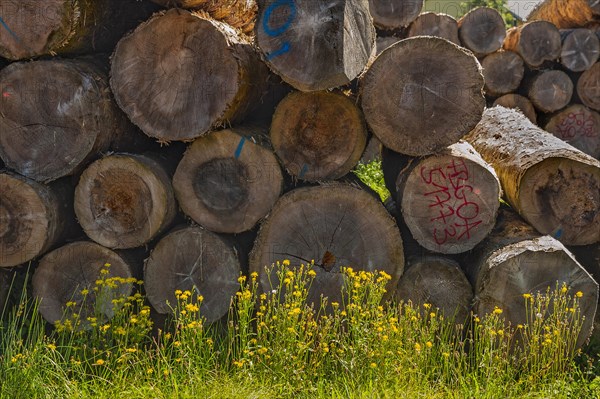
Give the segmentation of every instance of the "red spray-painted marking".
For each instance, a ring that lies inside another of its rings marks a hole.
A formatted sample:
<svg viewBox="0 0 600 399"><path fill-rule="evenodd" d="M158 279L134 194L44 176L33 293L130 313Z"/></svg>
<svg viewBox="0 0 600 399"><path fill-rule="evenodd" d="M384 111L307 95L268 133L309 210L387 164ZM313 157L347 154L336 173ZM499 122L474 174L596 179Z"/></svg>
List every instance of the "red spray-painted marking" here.
<svg viewBox="0 0 600 399"><path fill-rule="evenodd" d="M557 132L560 138L566 140L575 138L576 136L593 137L598 136L598 131L595 129L593 116L588 114L587 119L584 111L570 112L567 117L563 119L561 123L557 127Z"/></svg>

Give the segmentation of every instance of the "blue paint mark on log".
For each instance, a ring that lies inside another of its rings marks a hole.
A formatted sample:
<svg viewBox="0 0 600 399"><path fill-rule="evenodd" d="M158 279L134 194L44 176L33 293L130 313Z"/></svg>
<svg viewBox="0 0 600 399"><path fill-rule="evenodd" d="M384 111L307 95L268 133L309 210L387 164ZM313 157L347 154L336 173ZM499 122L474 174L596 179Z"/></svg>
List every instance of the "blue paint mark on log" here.
<svg viewBox="0 0 600 399"><path fill-rule="evenodd" d="M246 141L246 137L242 137L237 147L234 155L235 157L235 159L238 159L240 157L241 153Z"/></svg>
<svg viewBox="0 0 600 399"><path fill-rule="evenodd" d="M0 17L0 23L9 33L9 34L15 38L15 40L21 44L23 44L21 40L16 34L15 32L11 30L4 20Z"/></svg>
<svg viewBox="0 0 600 399"><path fill-rule="evenodd" d="M289 27L295 18L296 14L296 7L293 0L278 0L268 6L265 12L263 19L263 29L267 35L273 37L278 36L285 32ZM290 10L287 20L279 27L275 29L271 29L269 26L269 22L273 12L278 8L284 6L288 6Z"/></svg>
<svg viewBox="0 0 600 399"><path fill-rule="evenodd" d="M562 229L558 229L554 235L554 238L559 239L562 235Z"/></svg>
<svg viewBox="0 0 600 399"><path fill-rule="evenodd" d="M271 53L268 53L266 56L267 61L269 61L274 58L283 54L289 51L290 49L290 44L287 42L285 42L280 49Z"/></svg>
<svg viewBox="0 0 600 399"><path fill-rule="evenodd" d="M304 164L301 169L300 173L299 174L299 178L303 178L303 176L308 172L308 168L309 169L307 164Z"/></svg>

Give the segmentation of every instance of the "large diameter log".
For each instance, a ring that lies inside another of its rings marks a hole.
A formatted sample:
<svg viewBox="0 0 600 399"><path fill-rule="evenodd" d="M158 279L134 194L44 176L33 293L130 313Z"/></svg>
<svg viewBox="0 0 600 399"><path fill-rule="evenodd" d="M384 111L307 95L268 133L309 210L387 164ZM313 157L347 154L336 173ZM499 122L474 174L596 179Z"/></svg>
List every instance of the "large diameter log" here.
<svg viewBox="0 0 600 399"><path fill-rule="evenodd" d="M433 36L446 39L458 45L461 45L458 34L458 25L456 20L451 15L429 12L419 15L411 24L408 30L407 37L422 36Z"/></svg>
<svg viewBox="0 0 600 399"><path fill-rule="evenodd" d="M292 92L282 100L274 113L270 131L271 140L276 153L290 174L303 180L316 181L340 178L348 173L357 164L366 145L367 135L366 125L361 110L345 95L328 92Z"/></svg>
<svg viewBox="0 0 600 399"><path fill-rule="evenodd" d="M229 244L217 235L199 227L188 227L176 229L161 239L152 252L145 265L144 272L144 277L146 296L155 310L160 313L171 313L177 309L176 290L184 291L188 290L194 294L202 296L203 300L200 307L200 314L210 323L218 320L227 314L232 299L239 288L238 279L241 273L240 264L235 249Z"/></svg>
<svg viewBox="0 0 600 399"><path fill-rule="evenodd" d="M46 321L53 323L62 320L65 314L71 313L80 315L80 319L85 324L88 316L99 314L109 320L114 314L115 305L111 300L129 295L133 288L132 282L126 279L132 278L132 265L120 255L95 243L81 241L65 245L47 254L40 261L32 277L33 296L40 300L39 311ZM96 280L105 280L110 278L120 278L126 280L117 284L114 289L105 284L96 286ZM67 302L75 302L74 306L67 307ZM107 269L109 274L102 274L101 269Z"/></svg>
<svg viewBox="0 0 600 399"><path fill-rule="evenodd" d="M549 236L541 236L514 214L506 211L500 215L498 224L488 239L474 251L471 257L464 262L467 274L474 288L475 300L473 311L479 315L491 314L496 307L502 309L502 316L514 326L526 323L527 319L524 294L546 293L547 289L553 290L565 284L569 289L568 294L573 297L579 290L584 294L579 300L579 308L582 318L582 327L577 342L578 347L582 345L590 334L598 300L598 284L559 241Z"/></svg>
<svg viewBox="0 0 600 399"><path fill-rule="evenodd" d="M577 94L582 103L591 108L597 111L600 111L600 62L597 62L588 70L582 73L577 82L576 91L577 89Z"/></svg>
<svg viewBox="0 0 600 399"><path fill-rule="evenodd" d="M506 30L504 20L498 11L492 8L486 7L480 7L472 10L458 20L459 33L459 37L463 46L471 50L476 56L481 57L494 52L501 48L506 36Z"/></svg>
<svg viewBox="0 0 600 399"><path fill-rule="evenodd" d="M393 287L402 273L404 266L403 246L398 227L379 200L359 188L344 184L332 184L313 187L305 187L294 190L281 197L261 227L250 256L250 271L259 272L260 286L264 291L271 290L270 280L276 287L278 283L274 270L270 275L264 271L277 261L289 259L293 265L306 264L314 260L316 276L311 286L308 301L319 304L321 295L329 297L329 303L335 301L341 303L343 280L342 267L352 267L356 270L381 271L388 273L392 277L389 287Z"/></svg>
<svg viewBox="0 0 600 399"><path fill-rule="evenodd" d="M600 114L580 104L575 104L566 108L562 111L550 117L544 126L544 129L583 152L595 158L600 158Z"/></svg>
<svg viewBox="0 0 600 399"><path fill-rule="evenodd" d="M565 107L570 103L573 93L574 86L572 81L565 72L558 70L547 70L536 74L525 83L528 97L537 110L546 113L555 112Z"/></svg>
<svg viewBox="0 0 600 399"><path fill-rule="evenodd" d="M585 245L600 241L600 162L534 125L519 112L497 106L486 111L480 123L466 138L488 163L492 165L498 174L506 199L519 214L542 234L551 234L568 245Z"/></svg>
<svg viewBox="0 0 600 399"><path fill-rule="evenodd" d="M560 56L561 52L561 38L559 30L551 23L544 21L533 21L525 24L521 26L512 28L507 31L507 35L503 45L504 49L518 53L530 68L539 68L551 61L557 60Z"/></svg>
<svg viewBox="0 0 600 399"><path fill-rule="evenodd" d="M107 150L112 140L122 129L125 118L112 99L106 75L92 63L81 60L49 60L23 63L14 63L0 71L0 156L7 166L21 174L39 181L48 182L76 172L85 164L101 152Z"/></svg>
<svg viewBox="0 0 600 399"><path fill-rule="evenodd" d="M456 142L472 129L480 120L485 104L483 93L484 82L479 63L472 53L444 39L432 37L414 37L399 42L383 51L373 63L362 79L361 86L361 104L368 125L385 146L397 152L416 156L432 154ZM440 63L439 59L444 59L444 63Z"/></svg>
<svg viewBox="0 0 600 399"><path fill-rule="evenodd" d="M389 30L394 30L406 27L418 17L423 7L424 0L413 0L409 1L403 0L369 0L369 11L373 18L373 22L378 29Z"/></svg>
<svg viewBox="0 0 600 399"><path fill-rule="evenodd" d="M524 76L525 70L524 64L522 58L516 53L509 51L499 51L488 55L482 61L483 72L485 83L485 91L487 95L497 97L516 91L519 87Z"/></svg>
<svg viewBox="0 0 600 399"><path fill-rule="evenodd" d="M257 129L249 129L235 128L214 132L197 139L188 149L178 166L173 179L173 185L176 196L183 211L197 223L209 230L222 233L240 233L250 229L269 212L283 190L283 178L281 168L267 141Z"/></svg>
<svg viewBox="0 0 600 399"><path fill-rule="evenodd" d="M113 154L94 162L83 172L75 191L75 212L80 223L88 237L104 246L117 249L132 248L144 245L166 229L174 219L177 209L170 178L164 167L154 159L145 155L123 154Z"/></svg>
<svg viewBox="0 0 600 399"><path fill-rule="evenodd" d="M498 98L494 101L493 106L499 105L504 107L513 109L517 109L525 115L532 123L536 124L537 120L537 115L534 106L528 98L517 94L511 93L505 95Z"/></svg>
<svg viewBox="0 0 600 399"><path fill-rule="evenodd" d="M457 323L466 323L470 314L473 297L473 289L457 261L445 257L435 256L424 256L422 257L410 258L407 262L407 269L400 279L394 295L397 301L410 302L414 305L421 306L427 304L431 305L431 310L439 309L440 314L449 320L453 320Z"/></svg>
<svg viewBox="0 0 600 399"><path fill-rule="evenodd" d="M587 29L575 29L571 30L564 30L560 31L563 42L560 58L562 65L569 70L575 72L582 72L591 68L598 59L600 55L600 40L594 31Z"/></svg>
<svg viewBox="0 0 600 399"><path fill-rule="evenodd" d="M551 22L560 29L581 27L590 21L596 15L600 15L600 3L596 0L546 0L538 5L527 17L527 21L535 21L539 20Z"/></svg>
<svg viewBox="0 0 600 399"><path fill-rule="evenodd" d="M435 155L409 162L409 166L399 173L396 183L398 205L401 209L404 221L419 244L434 252L450 254L462 253L471 249L484 239L494 226L501 193L500 183L492 167L486 163L468 142L460 142Z"/></svg>
<svg viewBox="0 0 600 399"><path fill-rule="evenodd" d="M144 133L161 141L194 139L207 132L213 127L242 119L262 94L267 77L267 71L246 38L227 25L184 10L173 9L153 17L119 42L112 57L111 86L118 104Z"/></svg>
<svg viewBox="0 0 600 399"><path fill-rule="evenodd" d="M259 3L259 15L256 30L256 41L269 67L285 81L297 89L304 91L313 91L329 89L347 84L363 71L375 49L375 32L369 12L367 0L334 0L327 2L308 0L264 0Z"/></svg>

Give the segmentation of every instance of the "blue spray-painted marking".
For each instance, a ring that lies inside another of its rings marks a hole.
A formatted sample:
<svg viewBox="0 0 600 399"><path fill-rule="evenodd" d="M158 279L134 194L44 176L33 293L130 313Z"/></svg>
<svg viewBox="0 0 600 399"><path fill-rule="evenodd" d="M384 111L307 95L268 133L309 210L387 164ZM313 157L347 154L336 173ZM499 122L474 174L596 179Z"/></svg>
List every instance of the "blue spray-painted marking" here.
<svg viewBox="0 0 600 399"><path fill-rule="evenodd" d="M0 23L9 33L9 34L15 38L15 40L21 44L23 44L21 40L16 34L15 32L11 30L4 20L0 17Z"/></svg>
<svg viewBox="0 0 600 399"><path fill-rule="evenodd" d="M299 178L303 178L303 176L308 172L308 168L309 169L307 164L304 164L301 169L300 173L299 174Z"/></svg>
<svg viewBox="0 0 600 399"><path fill-rule="evenodd" d="M285 42L279 50L267 54L266 57L268 61L289 51L290 49L290 44L287 42Z"/></svg>
<svg viewBox="0 0 600 399"><path fill-rule="evenodd" d="M246 141L246 137L242 137L237 147L234 155L235 157L235 159L238 159L240 157L241 153Z"/></svg>
<svg viewBox="0 0 600 399"><path fill-rule="evenodd" d="M562 229L558 229L554 235L554 238L559 239L562 235Z"/></svg>
<svg viewBox="0 0 600 399"><path fill-rule="evenodd" d="M277 0L268 7L265 11L263 22L263 28L266 34L273 37L278 36L285 32L289 27L293 21L296 15L296 8L295 3L291 0ZM287 5L290 9L290 13L287 19L284 24L274 30L269 27L269 22L272 14L276 9Z"/></svg>

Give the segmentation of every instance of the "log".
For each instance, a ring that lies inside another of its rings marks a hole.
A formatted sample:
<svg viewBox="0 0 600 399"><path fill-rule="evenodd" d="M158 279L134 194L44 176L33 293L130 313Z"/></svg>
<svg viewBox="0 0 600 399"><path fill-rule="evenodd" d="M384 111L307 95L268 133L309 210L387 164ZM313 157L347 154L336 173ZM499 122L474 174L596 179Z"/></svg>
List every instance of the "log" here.
<svg viewBox="0 0 600 399"><path fill-rule="evenodd" d="M377 56L387 48L401 40L402 40L402 38L395 36L381 36L383 37L378 36L376 39L376 54Z"/></svg>
<svg viewBox="0 0 600 399"><path fill-rule="evenodd" d="M310 0L264 0L259 3L259 14L256 29L256 42L268 66L285 81L297 89L304 91L315 91L333 88L347 84L355 78L363 71L375 49L375 32L366 0L332 0L328 2L318 2Z"/></svg>
<svg viewBox="0 0 600 399"><path fill-rule="evenodd" d="M512 94L507 94L498 98L494 101L493 106L499 105L504 107L513 109L517 109L523 113L532 123L537 124L537 115L535 109L529 99L518 94L510 93Z"/></svg>
<svg viewBox="0 0 600 399"><path fill-rule="evenodd" d="M56 59L12 64L0 71L0 148L0 156L8 167L27 177L43 182L48 182L77 172L101 152L106 151L115 137L124 129L126 119L112 99L105 73L93 63L83 60L62 60Z"/></svg>
<svg viewBox="0 0 600 399"><path fill-rule="evenodd" d="M582 105L577 104L573 104L562 111L552 116L544 125L544 129L583 152L595 158L600 158L600 114Z"/></svg>
<svg viewBox="0 0 600 399"><path fill-rule="evenodd" d="M347 174L358 162L366 146L367 134L366 124L361 111L352 100L344 95L330 92L292 92L281 101L274 114L270 130L270 137L275 151L283 165L292 176L309 181L316 181L337 179Z"/></svg>
<svg viewBox="0 0 600 399"><path fill-rule="evenodd" d="M561 29L582 27L596 15L600 15L600 5L597 0L546 0L533 9L531 13L527 16L527 21L535 21L539 20L552 22L555 26Z"/></svg>
<svg viewBox="0 0 600 399"><path fill-rule="evenodd" d="M371 136L368 141L364 151L359 161L360 163L367 164L374 161L381 160L382 156L383 147L379 139L375 136Z"/></svg>
<svg viewBox="0 0 600 399"><path fill-rule="evenodd" d="M597 62L588 70L582 73L577 82L576 90L579 98L583 104L597 111L600 111L600 62Z"/></svg>
<svg viewBox="0 0 600 399"><path fill-rule="evenodd" d="M561 51L561 39L559 30L555 26L548 22L544 21L534 21L508 30L503 46L504 49L518 53L529 67L533 69L541 68L549 62L556 60L560 57Z"/></svg>
<svg viewBox="0 0 600 399"><path fill-rule="evenodd" d="M314 269L316 276L310 288L307 301L319 305L321 295L329 297L329 303L334 302L342 303L343 276L341 272L341 267L351 267L358 270L387 272L391 277L389 288L394 287L403 271L404 261L402 240L396 224L378 199L361 189L347 184L334 183L320 186L299 188L284 195L278 201L260 229L249 259L250 272L259 272L260 288L265 291L271 291L270 280L274 285L274 289L279 283L274 271L269 275L264 269L277 261L289 259L293 266L315 262Z"/></svg>
<svg viewBox="0 0 600 399"><path fill-rule="evenodd" d="M80 223L88 237L104 246L115 249L135 248L146 244L167 228L174 219L177 208L169 174L156 158L149 155L138 155L122 153L107 156L93 163L83 172L75 191L75 212Z"/></svg>
<svg viewBox="0 0 600 399"><path fill-rule="evenodd" d="M369 0L369 11L373 18L373 22L377 28L384 30L394 30L407 27L419 16L424 4L424 0L413 0L409 1L401 0Z"/></svg>
<svg viewBox="0 0 600 399"><path fill-rule="evenodd" d="M175 194L184 213L191 217L194 221L209 230L221 233L240 233L250 229L269 212L283 190L283 178L281 168L268 142L268 137L259 130L247 128L233 128L225 130L212 132L191 144L177 168L173 180Z"/></svg>
<svg viewBox="0 0 600 399"><path fill-rule="evenodd" d="M416 156L432 154L458 141L478 123L485 106L485 101L482 91L484 83L479 62L470 52L444 39L432 37L414 37L402 41L390 47L379 55L363 77L361 83L361 104L367 122L372 131L385 146L397 152Z"/></svg>
<svg viewBox="0 0 600 399"><path fill-rule="evenodd" d="M425 257L410 258L407 262L407 269L400 279L393 298L405 303L409 302L420 307L425 304L431 305L431 312L438 308L440 315L459 324L465 324L468 320L473 299L473 288L467 279L458 262L446 257L436 256L423 256Z"/></svg>
<svg viewBox="0 0 600 399"><path fill-rule="evenodd" d="M447 254L456 254L470 250L488 235L494 225L501 195L500 183L493 169L477 153L469 143L461 142L449 147L440 153L424 158L409 161L407 166L399 174L396 181L397 203L401 210L403 218L413 237L422 246L431 251Z"/></svg>
<svg viewBox="0 0 600 399"><path fill-rule="evenodd" d="M535 74L524 83L528 97L536 109L541 112L548 113L555 112L564 108L570 103L573 93L574 86L572 81L565 72L558 70L547 70Z"/></svg>
<svg viewBox="0 0 600 399"><path fill-rule="evenodd" d="M172 9L153 17L119 42L112 57L111 78L110 84L117 102L129 117L144 133L161 141L180 140L190 140L205 134L213 127L241 120L261 97L267 77L267 71L250 44L249 39L239 34L229 26L180 9Z"/></svg>
<svg viewBox="0 0 600 399"><path fill-rule="evenodd" d="M110 288L106 285L96 285L96 281L113 277L127 279L132 277L133 271L133 264L117 253L92 242L78 241L59 248L45 255L40 261L33 275L32 282L33 296L40 301L39 310L44 319L51 323L55 323L72 314L79 314L82 323L87 324L86 318L98 314L104 318L109 319L114 315L114 305L112 299L129 295L133 288L133 283L129 281L117 284L115 288ZM101 270L106 269L105 264L109 264L108 274L102 274ZM66 307L67 302L76 302L74 306ZM83 295L82 290L88 290L87 294ZM98 291L93 290L98 287Z"/></svg>
<svg viewBox="0 0 600 399"><path fill-rule="evenodd" d="M446 39L458 45L461 45L458 34L458 22L451 16L446 14L427 12L419 15L411 24L408 30L407 37L422 36L433 36Z"/></svg>
<svg viewBox="0 0 600 399"><path fill-rule="evenodd" d="M145 264L144 273L146 296L155 310L162 314L173 313L177 308L176 290L184 291L189 290L194 296L200 295L204 298L200 307L200 314L210 323L217 321L227 314L232 298L239 289L238 279L241 273L240 265L235 248L215 234L196 226L176 228L158 242Z"/></svg>
<svg viewBox="0 0 600 399"><path fill-rule="evenodd" d="M575 72L582 72L591 68L598 59L600 55L600 40L594 31L587 29L574 29L570 30L561 30L562 48L560 58L562 65L569 70Z"/></svg>
<svg viewBox="0 0 600 399"><path fill-rule="evenodd" d="M549 236L541 236L511 211L503 210L500 215L497 226L485 242L481 244L463 264L468 277L474 287L475 299L473 310L478 315L492 314L496 306L503 310L502 317L514 327L527 321L524 294L546 293L547 288L553 290L566 284L570 297L580 290L584 294L579 300L579 309L581 313L583 325L576 346L581 347L590 334L598 300L598 285L588 272L578 263L570 252L557 240Z"/></svg>
<svg viewBox="0 0 600 399"><path fill-rule="evenodd" d="M3 23L0 32L0 56L13 60L22 60L45 55L68 54L82 54L104 52L110 52L121 36L159 9L150 3L133 0L56 0L45 2L34 0L3 0L0 9L0 17Z"/></svg>
<svg viewBox="0 0 600 399"><path fill-rule="evenodd" d="M498 97L516 91L519 87L524 76L525 70L524 64L522 58L516 53L509 51L497 51L485 57L482 61L483 72L485 83L485 91L488 96Z"/></svg>
<svg viewBox="0 0 600 399"><path fill-rule="evenodd" d="M57 183L51 186L41 184L35 181L8 171L1 171L0 176L0 267L10 267L23 264L43 254L64 239L72 229L75 224L72 199L72 188L65 182Z"/></svg>
<svg viewBox="0 0 600 399"><path fill-rule="evenodd" d="M547 132L534 125L519 112L497 106L486 111L480 123L466 138L488 163L492 165L498 174L507 201L523 218L542 234L551 234L567 245L585 245L600 241L600 162L574 148Z"/></svg>
<svg viewBox="0 0 600 399"><path fill-rule="evenodd" d="M492 8L486 7L479 7L470 11L458 20L459 33L459 37L463 46L471 50L476 56L481 57L494 52L501 48L506 36L506 30L504 20L498 11Z"/></svg>

